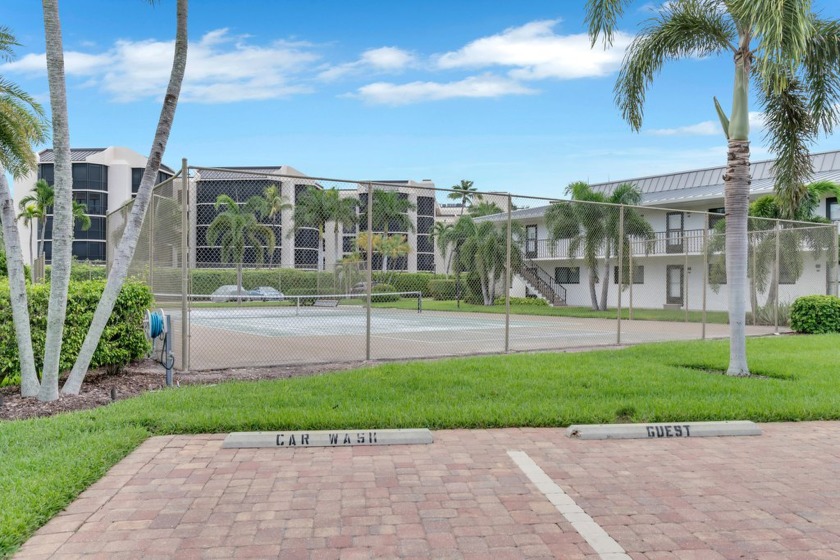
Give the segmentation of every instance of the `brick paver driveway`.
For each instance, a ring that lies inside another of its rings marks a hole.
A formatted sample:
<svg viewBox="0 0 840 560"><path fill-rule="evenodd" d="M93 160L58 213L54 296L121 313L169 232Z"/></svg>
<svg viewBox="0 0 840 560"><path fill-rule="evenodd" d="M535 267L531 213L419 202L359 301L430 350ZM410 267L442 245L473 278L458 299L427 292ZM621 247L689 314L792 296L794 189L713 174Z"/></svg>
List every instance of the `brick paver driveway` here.
<svg viewBox="0 0 840 560"><path fill-rule="evenodd" d="M151 438L37 533L18 553L17 559L89 557L113 559L126 558L449 558L453 559L590 558L687 559L749 558L760 559L840 558L840 423L763 424L764 435L757 437L619 441L580 441L567 439L561 429L458 430L434 432L434 445L348 448L221 450L222 435ZM507 453L521 450L626 552L599 555Z"/></svg>

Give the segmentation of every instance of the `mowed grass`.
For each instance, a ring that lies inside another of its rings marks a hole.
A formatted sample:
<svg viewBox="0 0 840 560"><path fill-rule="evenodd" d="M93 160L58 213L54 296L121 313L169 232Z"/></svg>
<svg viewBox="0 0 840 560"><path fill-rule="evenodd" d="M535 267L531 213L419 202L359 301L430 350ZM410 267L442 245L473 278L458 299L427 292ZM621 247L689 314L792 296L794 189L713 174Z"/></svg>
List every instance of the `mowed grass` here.
<svg viewBox="0 0 840 560"><path fill-rule="evenodd" d="M512 304L510 313L520 315L553 316L562 317L616 319L618 311L614 308L604 311L595 311L588 307L580 307L564 306L552 307L548 306ZM422 310L501 314L505 314L505 305L486 306L482 305L468 304L462 301L459 308L456 301L440 301L424 297L422 301ZM671 321L682 322L687 320L685 310L669 309L634 308L632 316L634 320L663 321ZM383 308L416 309L417 305L417 299L402 299L396 302L374 303L373 307ZM728 324L728 313L720 311L706 311L706 323ZM687 321L697 323L704 321L702 311L689 311ZM622 308L622 319L630 319L630 309Z"/></svg>
<svg viewBox="0 0 840 560"><path fill-rule="evenodd" d="M385 364L331 375L262 382L236 382L210 386L194 386L148 394L98 409L27 421L0 422L0 557L7 557L39 527L146 438L153 435L261 430L426 427L433 429L526 426L564 426L574 423L716 420L795 421L840 418L840 364L836 358L840 335L760 337L748 341L751 369L765 377L730 378L715 372L725 368L729 357L726 341L703 341L641 345L623 350L560 354L554 353L510 355Z"/></svg>

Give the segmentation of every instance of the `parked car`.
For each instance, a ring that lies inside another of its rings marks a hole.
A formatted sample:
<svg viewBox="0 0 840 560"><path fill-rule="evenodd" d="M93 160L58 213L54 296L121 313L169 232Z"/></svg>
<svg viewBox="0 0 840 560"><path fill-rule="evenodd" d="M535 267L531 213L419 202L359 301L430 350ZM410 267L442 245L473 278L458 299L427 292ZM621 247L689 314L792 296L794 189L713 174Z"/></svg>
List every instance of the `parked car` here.
<svg viewBox="0 0 840 560"><path fill-rule="evenodd" d="M359 282L353 286L351 290L351 294L363 294L367 293L367 282ZM380 283L375 281L371 283L373 287Z"/></svg>
<svg viewBox="0 0 840 560"><path fill-rule="evenodd" d="M249 298L253 301L280 301L284 299L284 294L275 288L266 286L261 286L248 291Z"/></svg>
<svg viewBox="0 0 840 560"><path fill-rule="evenodd" d="M236 301L240 299L243 301L249 301L249 295L248 291L235 285L223 285L216 289L210 296L210 302L219 302Z"/></svg>

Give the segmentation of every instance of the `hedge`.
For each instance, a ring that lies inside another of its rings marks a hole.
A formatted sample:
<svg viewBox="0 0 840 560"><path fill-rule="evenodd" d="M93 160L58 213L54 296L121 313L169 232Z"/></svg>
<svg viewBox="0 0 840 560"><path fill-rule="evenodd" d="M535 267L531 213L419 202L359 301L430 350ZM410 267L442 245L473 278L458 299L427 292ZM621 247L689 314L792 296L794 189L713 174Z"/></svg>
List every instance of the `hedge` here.
<svg viewBox="0 0 840 560"><path fill-rule="evenodd" d="M107 279L107 269L105 265L90 264L86 262L73 260L71 267L71 280L75 281L98 280L103 280ZM45 281L49 283L51 276L51 265L45 266Z"/></svg>
<svg viewBox="0 0 840 560"><path fill-rule="evenodd" d="M348 281L340 273L337 279L333 272L319 272L277 267L270 269L244 269L242 275L242 286L247 290L263 286L273 287L286 294L296 295L346 293L348 289ZM372 275L374 282L391 284L397 292L420 291L425 296L429 295L429 282L446 276L427 273L384 272L374 271ZM197 295L209 295L222 285L236 285L237 277L235 268L217 268L212 269L192 269L191 274L191 293ZM155 269L155 285L167 285L180 286L180 270L159 270ZM364 280L364 271L353 273L351 288L353 284Z"/></svg>
<svg viewBox="0 0 840 560"><path fill-rule="evenodd" d="M535 297L510 297L510 304L513 305L540 306L548 306L548 302L543 299ZM494 305L505 305L505 300L504 296L495 298Z"/></svg>
<svg viewBox="0 0 840 560"><path fill-rule="evenodd" d="M142 283L127 281L118 298L113 312L91 361L91 368L112 365L123 365L147 355L149 345L142 328L142 322L145 311L152 305L153 299L149 288ZM68 294L67 312L59 367L63 371L70 370L80 349L106 282L95 281L71 281ZM12 317L8 281L0 281L0 385L19 383L19 361ZM29 309L36 368L42 370L50 284L37 284L28 287Z"/></svg>
<svg viewBox="0 0 840 560"><path fill-rule="evenodd" d="M432 280L428 283L427 294L425 294L437 300L452 300L456 299L456 284L455 280L449 279L438 279L436 280Z"/></svg>
<svg viewBox="0 0 840 560"><path fill-rule="evenodd" d="M840 332L840 298L827 295L814 295L797 298L792 305L790 311L790 328L796 332L813 334L836 333Z"/></svg>
<svg viewBox="0 0 840 560"><path fill-rule="evenodd" d="M372 292L371 301L380 303L389 302L394 302L400 299L399 295L392 293L396 291L394 286L389 284L382 283L374 285L371 291ZM381 295L375 295L377 294L383 294Z"/></svg>

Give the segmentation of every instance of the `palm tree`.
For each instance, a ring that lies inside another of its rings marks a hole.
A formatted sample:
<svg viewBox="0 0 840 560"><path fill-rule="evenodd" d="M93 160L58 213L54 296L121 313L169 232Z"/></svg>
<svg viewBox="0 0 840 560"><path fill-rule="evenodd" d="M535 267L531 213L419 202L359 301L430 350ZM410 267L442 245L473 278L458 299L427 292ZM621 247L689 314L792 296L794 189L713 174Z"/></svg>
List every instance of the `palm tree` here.
<svg viewBox="0 0 840 560"><path fill-rule="evenodd" d="M473 181L465 180L461 180L459 185L452 186L451 189L456 192L451 192L448 196L448 198L461 201L461 210L460 215L464 215L464 210L467 205L472 205L475 200L482 200L483 197L473 185Z"/></svg>
<svg viewBox="0 0 840 560"><path fill-rule="evenodd" d="M641 201L641 193L634 185L626 183L620 185L608 196L593 190L587 182L574 182L567 187L566 192L574 202L555 203L544 213L549 240L552 246L561 239L569 239L568 249L570 258L575 258L581 249L584 261L589 271L589 290L593 310L607 310L607 305L611 256L618 256L618 251L630 251L630 236L650 240L655 236L652 227L635 209L626 205L638 205ZM604 254L603 277L598 275L598 256ZM624 230L619 229L621 205L624 205ZM599 304L595 286L601 280L601 299Z"/></svg>
<svg viewBox="0 0 840 560"><path fill-rule="evenodd" d="M410 246L405 235L396 234L394 235L385 235L380 237L377 249L383 257L382 266L382 273L386 272L389 258L394 259L410 254Z"/></svg>
<svg viewBox="0 0 840 560"><path fill-rule="evenodd" d="M472 217L478 217L501 213L502 209L494 202L483 201L476 205L471 205L468 212Z"/></svg>
<svg viewBox="0 0 840 560"><path fill-rule="evenodd" d="M52 263L50 289L42 379L38 399L44 401L52 401L58 399L58 385L59 365L72 260L73 219L72 214L72 171L62 36L58 8L58 0L42 0L44 21L47 71L52 119L52 128L54 163L54 207L51 257Z"/></svg>
<svg viewBox="0 0 840 560"><path fill-rule="evenodd" d="M430 238L435 242L444 262L445 270L445 274L448 276L450 266L450 262L447 258L447 254L450 242L448 235L453 228L453 224L446 224L443 222L435 222Z"/></svg>
<svg viewBox="0 0 840 560"><path fill-rule="evenodd" d="M281 194L280 188L273 184L265 188L263 195L266 204L264 210L264 216L271 220L272 225L276 228L283 211L292 209L295 206L290 203L286 197ZM269 267L273 266L274 253L272 252L269 258Z"/></svg>
<svg viewBox="0 0 840 560"><path fill-rule="evenodd" d="M215 208L218 212L220 208L224 208L223 212L219 212L208 227L206 236L208 245L220 244L221 248L221 263L235 263L237 267L237 299L241 302L242 282L242 272L245 250L248 245L254 249L256 262L263 263L266 249L270 255L274 250L276 239L270 226L259 223L257 216L264 202L259 196L253 196L241 207L228 195L222 194L217 197Z"/></svg>
<svg viewBox="0 0 840 560"><path fill-rule="evenodd" d="M188 0L176 0L176 32L173 61L170 77L143 177L122 237L114 253L115 257L103 292L84 342L69 377L62 389L63 394L78 394L89 365L125 280L139 240L142 226L172 127L185 71L188 46L187 21L188 11ZM60 106L52 105L53 112L62 111L66 122L66 103ZM51 50L61 53L60 41ZM54 25L58 27L58 16L56 7ZM45 4L55 4L58 0L44 0ZM56 178L60 174L56 160ZM183 193L182 204L186 202L186 193ZM61 75L62 86L64 81ZM67 154L69 160L69 147Z"/></svg>
<svg viewBox="0 0 840 560"><path fill-rule="evenodd" d="M324 190L313 186L309 188L302 194L295 207L293 234L303 228L313 228L318 230L318 260L317 269L321 272L323 264L322 251L326 223L330 221L334 222L335 263L339 263L341 254L340 235L340 229L343 224L355 223L356 217L356 207L358 203L354 198L341 198L339 191L335 188Z"/></svg>
<svg viewBox="0 0 840 560"><path fill-rule="evenodd" d="M54 188L43 179L39 179L36 183L31 193L24 197L19 202L19 207L21 211L25 211L27 207L32 206L40 223L40 233L38 241L37 253L39 257L43 254L46 229L46 218L51 212L55 197L55 193Z"/></svg>
<svg viewBox="0 0 840 560"><path fill-rule="evenodd" d="M491 222L484 222L476 223L470 217L464 216L459 221L457 225L460 234L466 234L460 249L460 258L467 271L475 273L478 278L484 305L493 305L496 297L496 286L505 272L507 256L507 238L508 234L507 225L498 228ZM511 246L511 270L520 270L522 261L521 244L523 229L521 225L514 222L511 226L512 241Z"/></svg>
<svg viewBox="0 0 840 560"><path fill-rule="evenodd" d="M44 221L43 214L34 203L30 203L18 214L17 219L22 221L29 230L30 265L30 266L34 266L34 259L35 253L32 249L34 229L34 222L36 219Z"/></svg>
<svg viewBox="0 0 840 560"><path fill-rule="evenodd" d="M409 211L416 210L416 205L410 202L407 196L395 191L375 190L373 194L373 214L372 223L374 231L382 231L386 236L393 230L404 232L414 231L414 226L408 215ZM361 217L361 222L366 224L366 210Z"/></svg>
<svg viewBox="0 0 840 560"><path fill-rule="evenodd" d="M21 396L30 397L37 395L40 387L34 361L25 281L24 264L12 198L6 178L6 169L16 178L34 171L36 162L32 145L45 141L47 128L42 108L34 99L14 84L0 77L0 213L10 290L11 308L21 370ZM0 59L8 61L13 60L13 48L19 45L8 28L0 26Z"/></svg>
<svg viewBox="0 0 840 560"><path fill-rule="evenodd" d="M840 117L836 108L840 98L840 21L822 19L811 10L811 0L675 0L663 4L658 13L636 37L627 51L615 87L616 101L624 118L634 131L641 129L646 91L665 63L671 60L722 55L733 56L734 88L731 114L727 116L715 98L715 106L728 142L727 167L724 177L727 215L727 274L729 281L730 349L729 376L749 376L745 345L747 233L750 174L749 151L749 82L754 81L766 119L770 147L776 155L775 180L785 216L791 217L804 195L804 186L812 170L807 146L820 131L829 134ZM605 46L610 44L628 0L587 0L587 20L593 45L602 37Z"/></svg>

